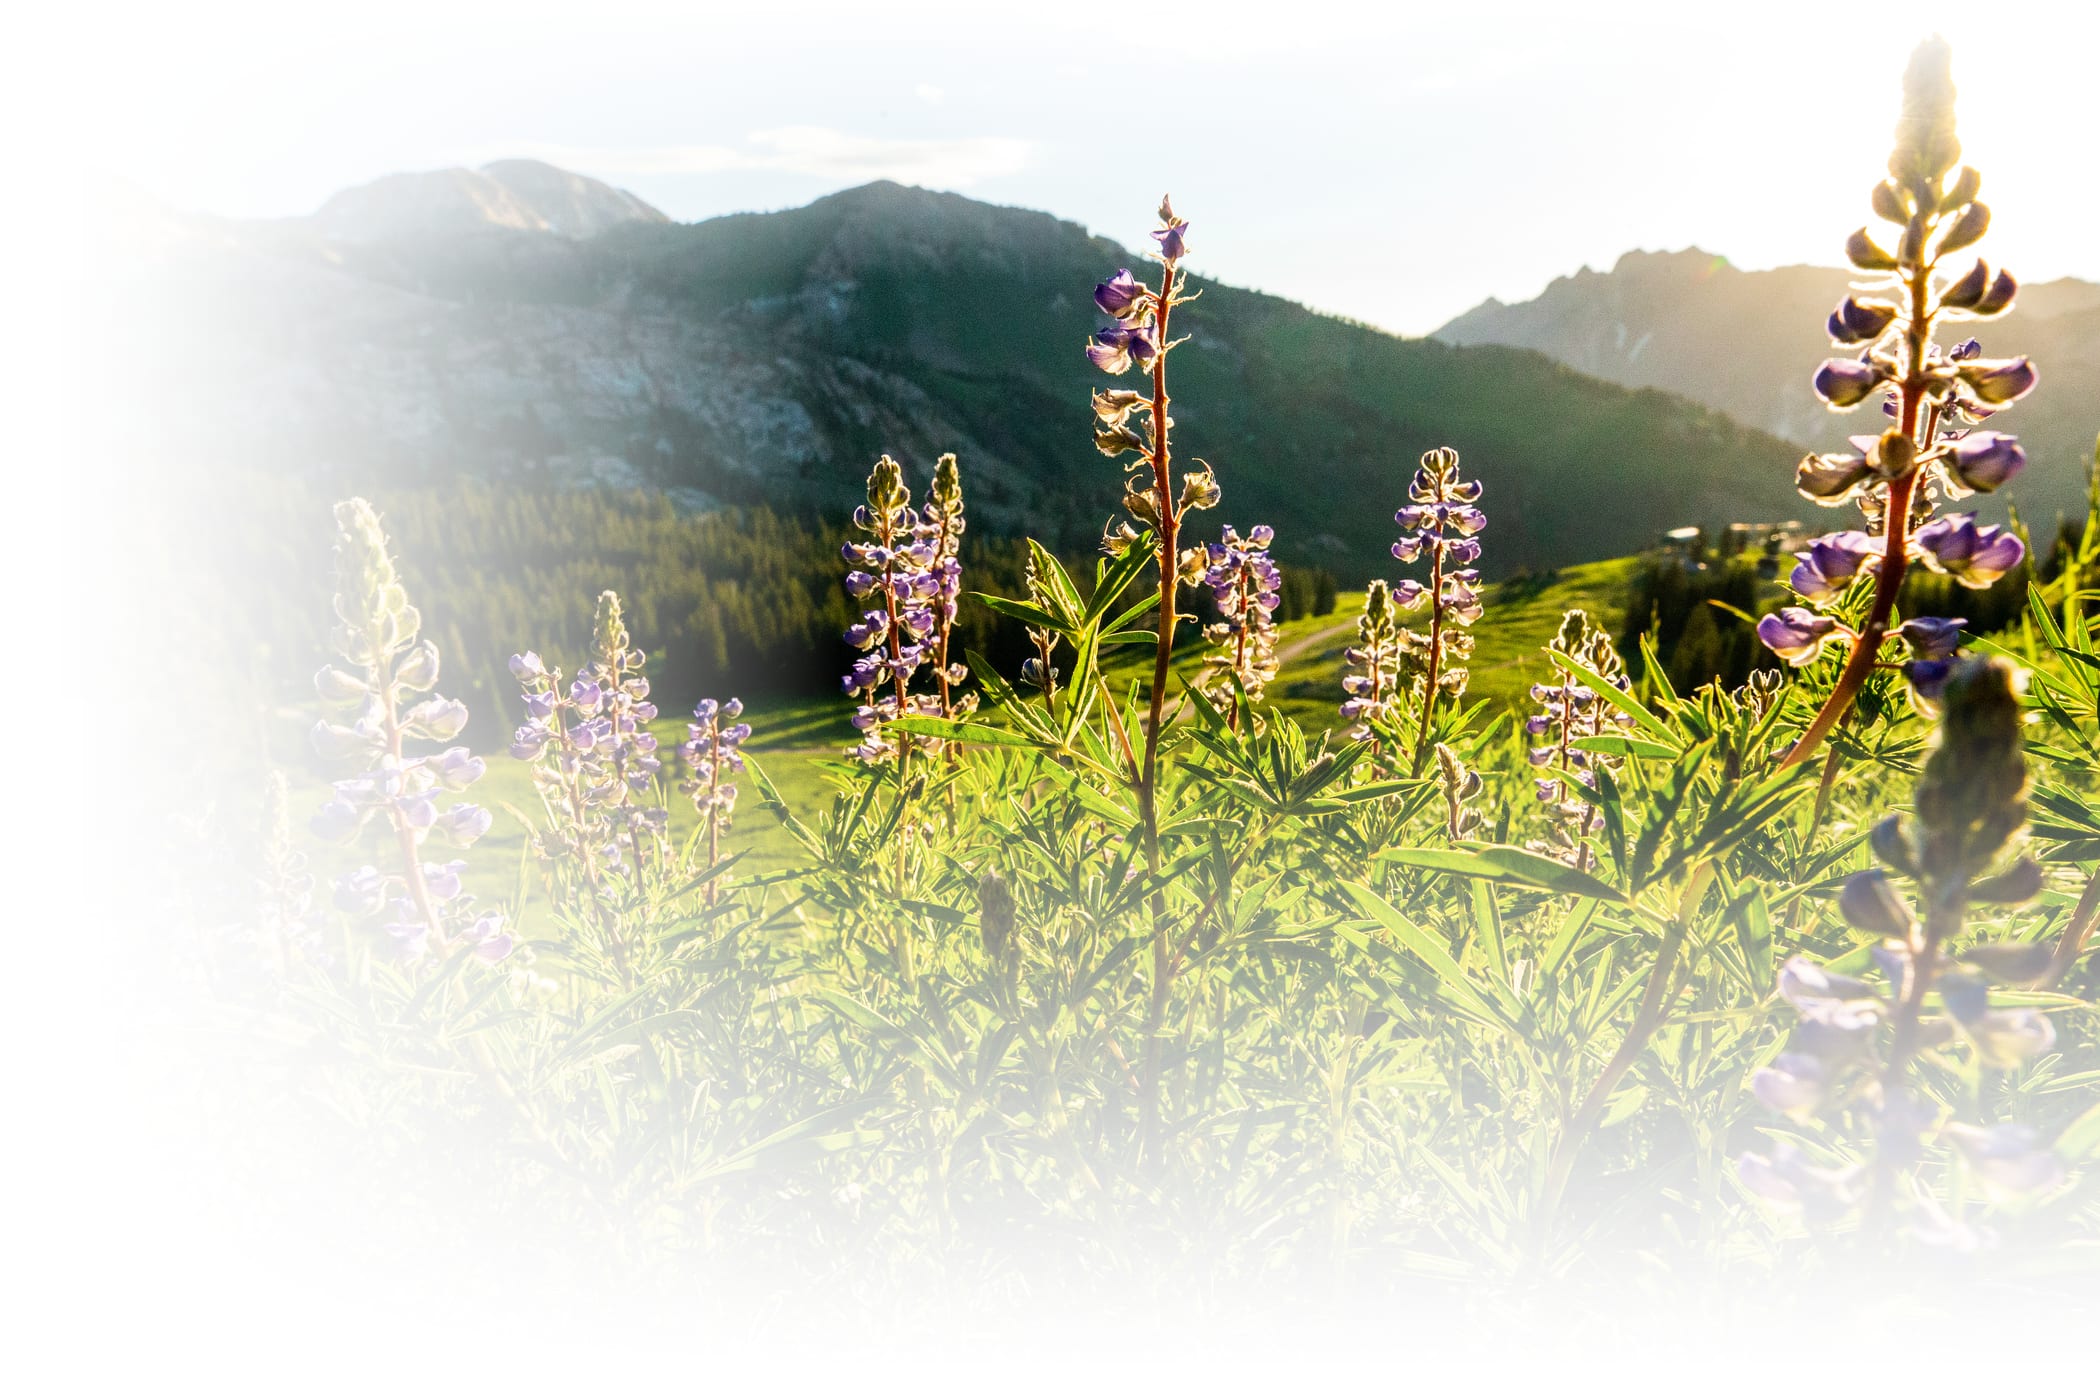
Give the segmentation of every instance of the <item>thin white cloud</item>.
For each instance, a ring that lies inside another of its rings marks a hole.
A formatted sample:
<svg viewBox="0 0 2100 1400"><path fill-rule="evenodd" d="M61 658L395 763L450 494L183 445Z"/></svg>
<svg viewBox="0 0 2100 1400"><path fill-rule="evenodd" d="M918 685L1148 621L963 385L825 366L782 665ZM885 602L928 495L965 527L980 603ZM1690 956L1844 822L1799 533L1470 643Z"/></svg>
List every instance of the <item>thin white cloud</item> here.
<svg viewBox="0 0 2100 1400"><path fill-rule="evenodd" d="M914 90L915 94L920 100L930 104L937 104L945 99L945 90L936 85L928 83L919 83Z"/></svg>
<svg viewBox="0 0 2100 1400"><path fill-rule="evenodd" d="M789 126L750 132L741 147L709 144L603 149L540 145L524 152L555 164L609 178L756 171L778 171L858 182L877 179L948 189L963 189L985 180L1017 173L1028 166L1033 146L1027 141L994 137L904 139L863 136L819 126Z"/></svg>

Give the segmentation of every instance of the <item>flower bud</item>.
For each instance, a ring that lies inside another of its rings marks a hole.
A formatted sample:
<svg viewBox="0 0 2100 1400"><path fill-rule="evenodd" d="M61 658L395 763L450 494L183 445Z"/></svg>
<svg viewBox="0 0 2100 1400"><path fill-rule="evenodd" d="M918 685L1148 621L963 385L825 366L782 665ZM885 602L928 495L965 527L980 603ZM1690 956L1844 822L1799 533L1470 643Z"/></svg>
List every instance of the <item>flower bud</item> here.
<svg viewBox="0 0 2100 1400"><path fill-rule="evenodd" d="M2000 874L1972 883L1967 894L1972 903L2002 904L2020 904L2032 899L2041 892L2045 883L2045 871L2032 858L2023 857L2013 866ZM2042 947L2042 965L2029 974L2021 971L2028 964L2012 962L2004 951L1985 956L1988 948L1975 948L1964 956L2006 981L2028 981L2038 977L2052 954L2044 945L1996 945L2001 948L2014 947L2027 948Z"/></svg>
<svg viewBox="0 0 2100 1400"><path fill-rule="evenodd" d="M1870 202L1874 212L1880 217L1893 224L1904 224L1910 216L1902 188L1893 181L1884 181L1873 188Z"/></svg>
<svg viewBox="0 0 2100 1400"><path fill-rule="evenodd" d="M1849 237L1846 244L1846 256L1855 268L1865 271L1888 271L1896 269L1896 260L1876 243L1866 228L1860 228Z"/></svg>
<svg viewBox="0 0 2100 1400"><path fill-rule="evenodd" d="M2008 272L2001 269L1988 290L1973 309L1972 314L1978 317L1992 317L2002 313L2011 307L2017 294L2018 286L2017 280Z"/></svg>
<svg viewBox="0 0 2100 1400"><path fill-rule="evenodd" d="M352 703L363 700L369 694L364 682L341 668L331 665L322 668L314 677L315 689L322 700L337 704Z"/></svg>
<svg viewBox="0 0 2100 1400"><path fill-rule="evenodd" d="M1981 177L1978 170L1970 166L1962 166L1955 182L1940 199L1938 209L1941 214L1950 213L1975 200L1980 192Z"/></svg>
<svg viewBox="0 0 2100 1400"><path fill-rule="evenodd" d="M1959 279L1948 285L1942 294L1941 304L1944 309L1968 310L1977 306L1981 301L1989 285L1989 268L1980 258L1970 270Z"/></svg>
<svg viewBox="0 0 2100 1400"><path fill-rule="evenodd" d="M1943 256L1973 245L1983 237L1990 224L1990 211L1987 205L1976 201L1968 205L1940 239L1936 256Z"/></svg>
<svg viewBox="0 0 2100 1400"><path fill-rule="evenodd" d="M395 668L394 683L405 690L413 692L427 691L437 684L439 669L439 656L436 646L428 640L422 640L405 654Z"/></svg>
<svg viewBox="0 0 2100 1400"><path fill-rule="evenodd" d="M1847 922L1859 930L1894 938L1908 938L1915 924L1915 916L1910 906L1896 890L1885 872L1874 868L1852 876L1842 888L1839 901L1840 912Z"/></svg>
<svg viewBox="0 0 2100 1400"><path fill-rule="evenodd" d="M1825 644L1838 629L1836 621L1800 607L1784 607L1760 620L1755 631L1764 645L1789 664L1804 667L1819 656Z"/></svg>
<svg viewBox="0 0 2100 1400"><path fill-rule="evenodd" d="M1813 386L1817 394L1835 409L1851 409L1865 400L1883 382L1883 371L1868 361L1832 359L1824 362L1814 377Z"/></svg>
<svg viewBox="0 0 2100 1400"><path fill-rule="evenodd" d="M1848 296L1831 314L1827 323L1828 334L1834 343L1845 344L1867 343L1878 339L1896 319L1898 308L1891 303Z"/></svg>
<svg viewBox="0 0 2100 1400"><path fill-rule="evenodd" d="M1899 635L1909 647L1914 658L1925 660L1939 660L1952 655L1958 646L1960 629L1967 619L1953 618L1917 617L1905 621L1899 629Z"/></svg>
<svg viewBox="0 0 2100 1400"><path fill-rule="evenodd" d="M1993 406L2014 402L2032 390L2039 376L2027 356L2013 359L1996 361L1970 361L1962 365L1958 372L1961 379L1981 403Z"/></svg>
<svg viewBox="0 0 2100 1400"><path fill-rule="evenodd" d="M1799 493L1820 505L1836 506L1852 498L1866 482L1871 473L1863 457L1849 455L1825 455L1811 453L1804 457L1796 470L1796 486Z"/></svg>
<svg viewBox="0 0 2100 1400"><path fill-rule="evenodd" d="M1016 923L1017 908L1008 884L998 873L988 871L981 878L979 884L979 934L986 953L995 962L1006 962L1010 954L1018 951L1012 939Z"/></svg>

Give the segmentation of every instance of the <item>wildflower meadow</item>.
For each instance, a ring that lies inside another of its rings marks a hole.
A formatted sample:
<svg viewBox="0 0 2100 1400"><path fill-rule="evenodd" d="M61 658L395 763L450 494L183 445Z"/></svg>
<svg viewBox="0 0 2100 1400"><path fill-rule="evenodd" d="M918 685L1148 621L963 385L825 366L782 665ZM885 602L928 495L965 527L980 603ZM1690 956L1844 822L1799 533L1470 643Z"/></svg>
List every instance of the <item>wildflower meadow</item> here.
<svg viewBox="0 0 2100 1400"><path fill-rule="evenodd" d="M398 1218L441 1231L528 1232L583 1276L703 1280L773 1300L997 1302L1161 1290L1495 1309L1553 1288L1603 1314L1620 1298L1796 1298L1973 1288L2015 1305L2100 1270L2100 510L2056 540L1979 511L2026 470L2019 402L2049 370L1992 335L2020 287L1984 255L1994 215L1957 139L1948 47L1929 43L1910 62L1892 154L1844 251L1857 275L1812 376L1834 443L1792 468L1820 532L1743 600L1694 603L1759 658L1733 678L1682 674L1642 612L1567 605L1514 662L1498 649L1497 482L1456 441L1408 444L1420 467L1390 482L1391 560L1379 577L1338 579L1355 613L1320 625L1340 655L1294 645L1288 539L1234 507L1236 462L1177 455L1175 387L1205 341L1182 330L1203 211L1160 200L1146 267L1102 266L1091 341L1092 405L1070 404L1072 451L1100 457L1091 554L1030 541L996 569L973 563L971 461L873 461L860 505L822 550L849 664L821 711L827 752L789 761L766 731L802 721L719 667L699 691L656 675L651 620L605 585L543 603L590 619L587 648L525 626L492 656L440 646L453 598L405 584L403 544L363 497L335 506L329 646L298 716L311 744L260 792L240 909L201 954L232 1062L223 1090L335 1170L398 1186ZM1316 663L1340 700L1306 701L1296 682ZM453 682L495 675L471 709Z"/></svg>

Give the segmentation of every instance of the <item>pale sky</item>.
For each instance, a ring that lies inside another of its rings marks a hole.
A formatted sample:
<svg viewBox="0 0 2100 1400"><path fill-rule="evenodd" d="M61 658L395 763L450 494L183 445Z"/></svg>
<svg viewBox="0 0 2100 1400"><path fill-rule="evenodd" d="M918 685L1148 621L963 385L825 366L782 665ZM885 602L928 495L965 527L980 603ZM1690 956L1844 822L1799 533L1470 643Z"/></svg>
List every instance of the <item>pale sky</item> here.
<svg viewBox="0 0 2100 1400"><path fill-rule="evenodd" d="M630 188L679 220L792 205L882 176L1051 212L1139 248L1162 190L1192 222L1195 270L1407 333L1425 333L1490 294L1521 301L1582 264L1606 268L1626 249L1699 246L1747 267L1836 262L1886 158L1908 49L1935 30L1954 41L1962 136L1998 219L1985 249L2029 281L2073 274L2100 281L2100 154L2090 64L2100 45L2100 4L1838 4L1338 5L1299 0L1259 5L1072 6L923 3L492 3L227 4L86 7L63 21L75 160L188 208L255 217L307 213L334 190L388 173L532 154Z"/></svg>

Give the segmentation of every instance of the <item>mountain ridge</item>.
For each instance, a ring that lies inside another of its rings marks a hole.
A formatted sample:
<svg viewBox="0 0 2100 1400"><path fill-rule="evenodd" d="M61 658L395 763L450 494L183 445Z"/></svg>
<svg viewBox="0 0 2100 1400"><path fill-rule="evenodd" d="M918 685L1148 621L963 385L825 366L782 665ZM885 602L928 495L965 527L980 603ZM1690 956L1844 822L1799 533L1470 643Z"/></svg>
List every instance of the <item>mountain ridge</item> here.
<svg viewBox="0 0 2100 1400"><path fill-rule="evenodd" d="M888 451L920 478L940 451L961 453L976 521L1079 547L1116 511L1121 477L1091 446L1088 394L1105 383L1079 352L1098 322L1090 288L1133 255L1067 219L880 181L787 210L683 223L633 219L580 238L486 221L342 240L314 221L207 222L163 252L136 287L145 309L130 377L164 386L155 447L185 461L314 474L339 483L446 475L660 489L689 509L762 501L834 513L851 508L870 461ZM1488 485L1490 571L1553 566L1644 547L1673 525L1799 514L1790 474L1797 448L1672 395L1608 385L1527 351L1406 339L1198 276L1205 295L1176 315L1193 340L1174 358L1178 455L1212 462L1225 488L1224 509L1200 525L1273 523L1285 557L1336 568L1346 579L1390 571L1391 518L1418 455L1447 442Z"/></svg>
<svg viewBox="0 0 2100 1400"><path fill-rule="evenodd" d="M1841 269L1802 264L1748 272L1703 249L1629 251L1607 272L1587 268L1555 280L1530 301L1506 303L1490 298L1432 332L1434 338L1462 347L1496 344L1537 350L1581 371L1630 387L1673 391L1774 434L1824 448L1859 428L1833 418L1809 386L1815 367L1835 352L1823 332L1823 321L1858 275ZM2028 354L2041 369L2040 384L2002 421L2026 443L2033 465L2016 490L2059 508L2075 508L2083 499L2082 470L2100 426L2100 284L2065 278L2024 286L2014 310L1999 321L1949 324L1948 334L1975 335L1993 355Z"/></svg>

